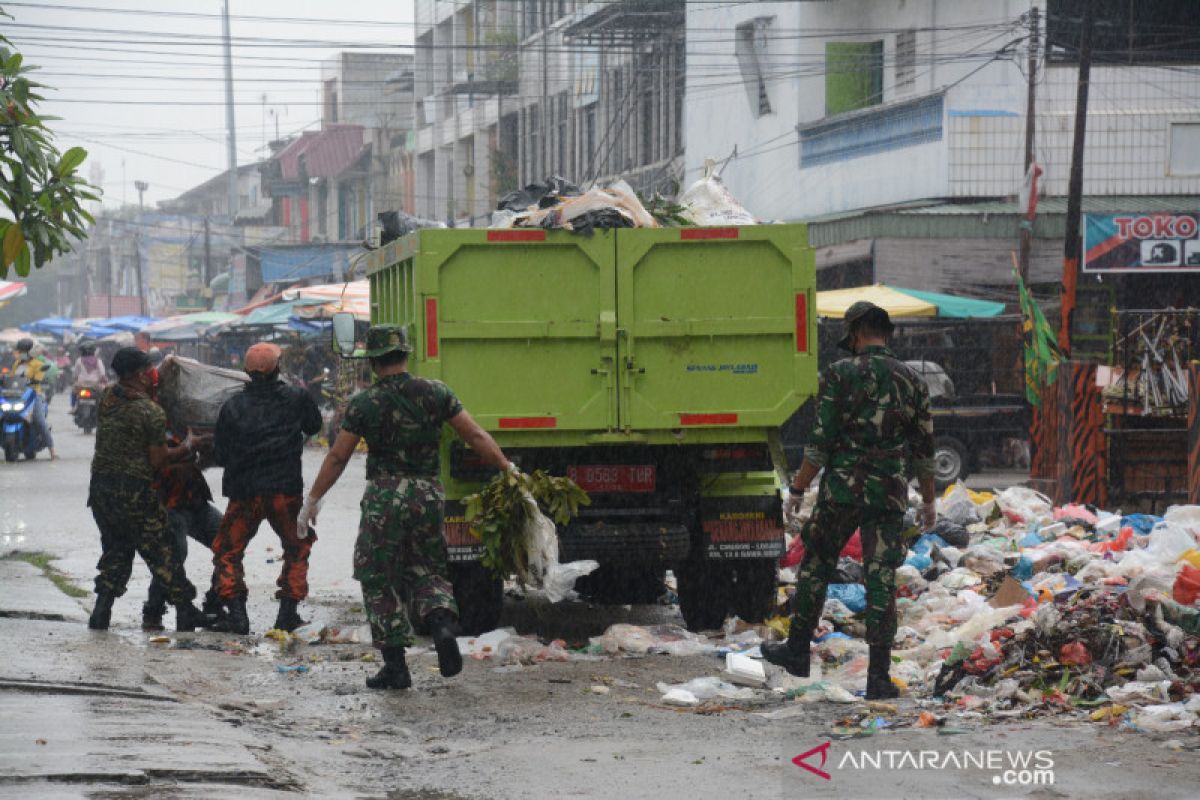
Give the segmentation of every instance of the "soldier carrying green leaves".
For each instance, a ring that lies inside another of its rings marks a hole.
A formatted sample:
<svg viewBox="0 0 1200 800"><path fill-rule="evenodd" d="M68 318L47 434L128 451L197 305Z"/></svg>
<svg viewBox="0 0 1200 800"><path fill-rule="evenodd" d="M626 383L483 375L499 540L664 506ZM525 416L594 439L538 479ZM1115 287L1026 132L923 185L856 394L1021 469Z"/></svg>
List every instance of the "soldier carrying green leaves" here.
<svg viewBox="0 0 1200 800"><path fill-rule="evenodd" d="M810 640L824 604L827 585L835 576L839 554L857 529L861 530L867 603L866 626L870 654L866 698L887 699L899 694L889 678L891 649L896 629L895 571L904 561L906 550L901 531L908 500L908 471L917 477L923 502L918 521L924 531L935 525L932 421L928 389L920 376L897 358L887 345L894 328L885 309L861 300L850 307L844 316L845 334L838 346L854 354L833 364L823 374L817 416L801 469L793 479L788 509L794 513L811 481L823 469L816 509L801 534L806 553L799 569L787 643L762 645L763 658L797 676L808 677L810 666Z"/></svg>
<svg viewBox="0 0 1200 800"><path fill-rule="evenodd" d="M354 552L354 577L360 581L373 641L384 657L384 667L366 682L370 689L404 689L412 686L404 649L413 643L413 633L403 598L411 597L417 616L427 622L436 648L441 675L449 678L462 670L462 658L457 646L457 607L447 573L447 551L443 531L444 491L439 479L439 443L445 422L490 465L503 470L515 470L491 436L475 422L446 384L413 376L408 371L409 343L403 326L377 325L368 330L365 351L378 380L350 400L341 428L301 509L297 525L304 529L315 521L323 497L341 476L360 439L366 441L368 453L360 529Z"/></svg>

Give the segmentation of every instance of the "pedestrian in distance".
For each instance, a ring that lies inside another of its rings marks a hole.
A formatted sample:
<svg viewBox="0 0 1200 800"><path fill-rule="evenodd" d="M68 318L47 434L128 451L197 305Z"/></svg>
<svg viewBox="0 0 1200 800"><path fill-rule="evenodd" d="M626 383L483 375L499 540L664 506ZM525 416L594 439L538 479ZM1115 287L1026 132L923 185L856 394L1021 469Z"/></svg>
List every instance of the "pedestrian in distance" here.
<svg viewBox="0 0 1200 800"><path fill-rule="evenodd" d="M359 532L354 552L354 577L360 582L373 642L382 652L385 665L365 683L372 689L408 689L412 682L405 658L405 649L413 644L413 632L405 599L410 597L416 617L425 621L435 644L441 675L449 678L462 670L462 657L456 642L458 610L447 574L447 550L443 532L444 491L439 479L439 450L443 426L447 424L490 465L502 470L515 470L491 436L473 420L450 388L443 383L414 376L407 370L410 347L403 326L379 325L368 329L365 353L378 380L350 400L340 430L304 502L299 521L302 526L315 523L323 499L342 474L360 440L367 442L366 478Z"/></svg>
<svg viewBox="0 0 1200 800"><path fill-rule="evenodd" d="M183 461L191 456L193 445L191 438L174 447L167 447L165 413L151 398L158 377L147 355L134 346L118 349L111 364L120 381L105 391L99 403L94 457L92 461L88 503L100 532L102 549L95 585L97 598L88 626L99 631L109 627L114 600L124 594L130 576L135 552L142 557L155 579L160 582L167 600L175 606L177 631L191 631L213 622L192 604L197 591L186 577L184 566L176 556L168 526L166 511L152 482L156 472L168 464Z"/></svg>
<svg viewBox="0 0 1200 800"><path fill-rule="evenodd" d="M895 570L903 563L907 547L902 537L908 501L907 467L916 475L923 503L917 521L925 531L935 525L932 418L928 390L920 375L897 358L887 344L895 328L885 310L863 300L850 306L844 318L845 334L838 346L852 355L829 366L822 377L816 419L801 467L791 484L788 512L797 513L804 492L823 469L815 512L801 533L806 552L799 567L787 642L762 645L763 658L799 677L810 675L810 641L824 605L827 585L835 579L839 554L857 529L861 531L867 604L865 625L869 656L866 697L871 700L892 698L899 694L890 677L891 649L896 631Z"/></svg>
<svg viewBox="0 0 1200 800"><path fill-rule="evenodd" d="M213 546L215 587L228 615L213 629L245 635L250 631L246 603L248 592L244 579L243 559L247 546L265 519L279 537L283 548L283 564L276 594L280 607L273 627L290 632L303 624L297 607L308 595L307 577L309 556L316 537L308 528L296 526L303 494L302 455L305 440L320 430L322 418L307 391L285 384L279 377L280 347L270 343L258 343L247 350L243 364L251 380L240 393L228 399L220 409L214 435L214 459L224 469L222 491L229 501Z"/></svg>

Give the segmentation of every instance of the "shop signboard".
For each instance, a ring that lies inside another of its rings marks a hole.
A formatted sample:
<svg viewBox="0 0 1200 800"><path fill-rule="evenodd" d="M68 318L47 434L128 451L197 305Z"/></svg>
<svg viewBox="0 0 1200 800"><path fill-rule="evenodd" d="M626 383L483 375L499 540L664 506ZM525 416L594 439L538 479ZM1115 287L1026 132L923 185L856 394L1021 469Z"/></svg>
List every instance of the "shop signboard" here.
<svg viewBox="0 0 1200 800"><path fill-rule="evenodd" d="M1143 213L1132 212L1113 214L1084 214L1084 250L1083 271L1095 273L1110 272L1132 272L1136 273L1200 271L1200 213Z"/></svg>

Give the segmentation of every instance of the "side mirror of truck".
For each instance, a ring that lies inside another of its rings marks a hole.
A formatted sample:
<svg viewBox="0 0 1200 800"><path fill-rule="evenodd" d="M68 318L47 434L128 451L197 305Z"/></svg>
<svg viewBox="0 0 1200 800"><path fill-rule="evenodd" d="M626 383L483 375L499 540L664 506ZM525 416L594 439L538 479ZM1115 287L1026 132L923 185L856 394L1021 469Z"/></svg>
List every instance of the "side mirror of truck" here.
<svg viewBox="0 0 1200 800"><path fill-rule="evenodd" d="M351 357L355 350L355 318L352 312L338 312L332 315L332 347L335 353L344 357Z"/></svg>

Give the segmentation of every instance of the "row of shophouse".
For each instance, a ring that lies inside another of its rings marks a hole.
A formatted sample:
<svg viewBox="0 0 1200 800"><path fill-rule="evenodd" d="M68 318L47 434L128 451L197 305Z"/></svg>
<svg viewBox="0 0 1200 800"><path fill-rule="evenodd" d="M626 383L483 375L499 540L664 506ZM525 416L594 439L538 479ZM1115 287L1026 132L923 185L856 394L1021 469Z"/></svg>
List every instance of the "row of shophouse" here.
<svg viewBox="0 0 1200 800"><path fill-rule="evenodd" d="M1018 199L1025 173L1030 36L1037 29L1034 157L1042 170L1030 273L1034 285L1057 283L1061 265L1077 73L1079 28L1084 0L833 0L790 2L693 3L682 0L415 0L415 35L410 53L344 53L325 65L322 80L322 126L273 145L269 159L239 168L240 208L230 217L221 176L142 216L138 227L113 219L114 241L98 236L86 246L116 265L138 260L115 254L139 247L143 263L156 246L174 254L175 267L148 265L149 302L192 304L224 294L231 303L251 298L269 278L303 280L340 261L320 253L357 246L376 235L378 212L396 210L458 226L486 226L500 196L513 188L556 173L583 185L621 177L643 193L675 194L715 163L731 192L761 220L809 221L821 289L875 282L1009 300L1012 294L1010 255L1021 219ZM1121 212L1200 211L1200 20L1187 0L1154 3L1098 2L1085 168L1084 210ZM101 291L72 289L77 296L119 294L135 288L119 266L110 266ZM1168 292L1150 281L1138 291Z"/></svg>

